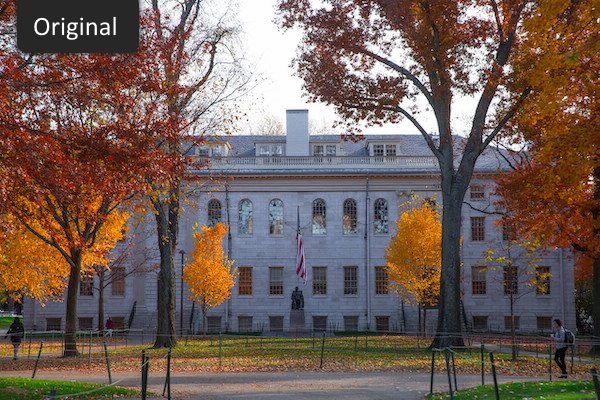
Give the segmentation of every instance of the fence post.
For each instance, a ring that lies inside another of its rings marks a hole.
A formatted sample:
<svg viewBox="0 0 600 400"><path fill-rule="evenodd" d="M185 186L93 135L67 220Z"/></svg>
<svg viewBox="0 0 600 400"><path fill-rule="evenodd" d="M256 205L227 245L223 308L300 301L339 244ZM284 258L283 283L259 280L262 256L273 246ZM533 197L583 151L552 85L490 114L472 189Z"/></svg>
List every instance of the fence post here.
<svg viewBox="0 0 600 400"><path fill-rule="evenodd" d="M219 337L219 368L223 367L222 366L222 335L220 332Z"/></svg>
<svg viewBox="0 0 600 400"><path fill-rule="evenodd" d="M574 342L571 346L571 364L570 373L573 374L573 370L574 354L575 344Z"/></svg>
<svg viewBox="0 0 600 400"><path fill-rule="evenodd" d="M367 353L368 349L368 332L366 332L365 335L365 350Z"/></svg>
<svg viewBox="0 0 600 400"><path fill-rule="evenodd" d="M48 395L48 396L47 400L55 400L56 398L56 389L51 389Z"/></svg>
<svg viewBox="0 0 600 400"><path fill-rule="evenodd" d="M496 374L495 365L494 361L493 352L490 352L491 367L492 369L493 379L495 391L496 400L500 400L499 391Z"/></svg>
<svg viewBox="0 0 600 400"><path fill-rule="evenodd" d="M598 380L598 376L597 371L595 367L592 367L591 370L593 381L597 398L600 398L600 384Z"/></svg>
<svg viewBox="0 0 600 400"><path fill-rule="evenodd" d="M320 367L322 370L323 362L324 351L325 343L325 332L323 332L322 335L322 341L321 352L320 363Z"/></svg>
<svg viewBox="0 0 600 400"><path fill-rule="evenodd" d="M430 383L430 394L434 393L433 392L434 373L435 365L435 349L433 349L432 352L431 372Z"/></svg>
<svg viewBox="0 0 600 400"><path fill-rule="evenodd" d="M484 343L482 338L481 349L481 385L484 386L485 384L485 374L484 369L485 369L484 350Z"/></svg>
<svg viewBox="0 0 600 400"><path fill-rule="evenodd" d="M457 386L457 382L455 364L454 353L450 348L449 350L451 355L452 361L452 365L455 389L457 391L458 391Z"/></svg>
<svg viewBox="0 0 600 400"><path fill-rule="evenodd" d="M43 339L40 344L40 346L37 359L35 364L34 369L32 376L32 379L34 379L37 371L38 366L41 356L41 355L44 342Z"/></svg>
<svg viewBox="0 0 600 400"><path fill-rule="evenodd" d="M145 363L146 359L145 350L142 350L142 354L141 375L141 383L142 381L141 388L141 396L142 400L146 400L146 394L145 373Z"/></svg>
<svg viewBox="0 0 600 400"><path fill-rule="evenodd" d="M445 352L445 357L447 372L449 386L450 392L450 399L453 400L454 398L453 393L451 376L450 372L449 357L448 350L446 347Z"/></svg>
<svg viewBox="0 0 600 400"><path fill-rule="evenodd" d="M27 356L28 360L30 358L31 350L32 334L30 334L29 339L29 343L28 358Z"/></svg>
<svg viewBox="0 0 600 400"><path fill-rule="evenodd" d="M110 367L109 359L108 355L106 342L103 340L105 354L107 369L108 373L109 383L112 384L112 379Z"/></svg>
<svg viewBox="0 0 600 400"><path fill-rule="evenodd" d="M92 342L92 338L93 332L90 332L89 340L89 344L88 367L89 368L91 369L91 356Z"/></svg>
<svg viewBox="0 0 600 400"><path fill-rule="evenodd" d="M168 400L171 400L171 388L170 381L171 383L170 376L171 355L171 348L169 348L167 356L167 370L165 384L163 390L162 396L166 395L165 394L165 390L167 390L167 396Z"/></svg>

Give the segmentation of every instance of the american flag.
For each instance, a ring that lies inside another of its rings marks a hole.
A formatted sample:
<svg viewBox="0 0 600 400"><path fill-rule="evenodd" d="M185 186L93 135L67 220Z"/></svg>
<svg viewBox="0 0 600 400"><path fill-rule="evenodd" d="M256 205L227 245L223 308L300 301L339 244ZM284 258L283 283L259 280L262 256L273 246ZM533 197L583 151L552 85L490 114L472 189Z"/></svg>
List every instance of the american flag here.
<svg viewBox="0 0 600 400"><path fill-rule="evenodd" d="M303 279L303 284L306 285L307 277L306 264L304 254L303 240L301 234L300 227L298 227L297 236L297 247L296 268L296 272L299 277Z"/></svg>

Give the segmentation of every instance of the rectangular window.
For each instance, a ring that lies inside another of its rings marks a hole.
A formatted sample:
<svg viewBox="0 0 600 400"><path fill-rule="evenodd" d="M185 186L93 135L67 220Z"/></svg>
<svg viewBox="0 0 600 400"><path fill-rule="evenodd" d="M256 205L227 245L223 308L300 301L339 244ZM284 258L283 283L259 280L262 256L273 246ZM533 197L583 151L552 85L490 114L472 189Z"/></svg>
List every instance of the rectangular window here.
<svg viewBox="0 0 600 400"><path fill-rule="evenodd" d="M313 155L316 156L323 156L324 154L324 146L322 145L314 145L313 148Z"/></svg>
<svg viewBox="0 0 600 400"><path fill-rule="evenodd" d="M112 296L125 296L125 267L113 267L111 271L111 290Z"/></svg>
<svg viewBox="0 0 600 400"><path fill-rule="evenodd" d="M283 267L269 267L269 295L283 295Z"/></svg>
<svg viewBox="0 0 600 400"><path fill-rule="evenodd" d="M207 318L207 331L212 333L216 333L221 332L221 316L210 316L208 317Z"/></svg>
<svg viewBox="0 0 600 400"><path fill-rule="evenodd" d="M238 295L252 295L252 267L239 267L238 272Z"/></svg>
<svg viewBox="0 0 600 400"><path fill-rule="evenodd" d="M470 199L473 200L480 200L485 198L485 187L482 185L472 185L470 189Z"/></svg>
<svg viewBox="0 0 600 400"><path fill-rule="evenodd" d="M486 271L486 267L480 266L472 266L472 295L486 295L487 293Z"/></svg>
<svg viewBox="0 0 600 400"><path fill-rule="evenodd" d="M60 331L61 329L61 318L46 318L46 331Z"/></svg>
<svg viewBox="0 0 600 400"><path fill-rule="evenodd" d="M239 316L238 319L238 331L241 332L252 332L253 328L253 317L251 316Z"/></svg>
<svg viewBox="0 0 600 400"><path fill-rule="evenodd" d="M509 316L505 316L504 320L505 326L505 330L512 330L512 318ZM520 317L518 316L514 316L514 328L515 330L519 330L520 328Z"/></svg>
<svg viewBox="0 0 600 400"><path fill-rule="evenodd" d="M387 272L386 267L376 266L375 269L375 295L387 295L389 292L389 278Z"/></svg>
<svg viewBox="0 0 600 400"><path fill-rule="evenodd" d="M473 330L478 331L484 331L488 330L488 317L486 316L473 316Z"/></svg>
<svg viewBox="0 0 600 400"><path fill-rule="evenodd" d="M471 217L471 241L485 241L485 217Z"/></svg>
<svg viewBox="0 0 600 400"><path fill-rule="evenodd" d="M93 286L94 280L93 276L82 276L81 278L79 290L79 295L82 296L93 296Z"/></svg>
<svg viewBox="0 0 600 400"><path fill-rule="evenodd" d="M385 146L385 150L386 156L396 156L397 152L396 151L396 145L394 144L386 144Z"/></svg>
<svg viewBox="0 0 600 400"><path fill-rule="evenodd" d="M373 145L373 156L384 156L384 145L380 144L377 144Z"/></svg>
<svg viewBox="0 0 600 400"><path fill-rule="evenodd" d="M312 267L313 277L313 295L327 295L327 267Z"/></svg>
<svg viewBox="0 0 600 400"><path fill-rule="evenodd" d="M551 276L550 271L550 266L536 266L536 295L550 295L550 280Z"/></svg>
<svg viewBox="0 0 600 400"><path fill-rule="evenodd" d="M327 327L327 316L313 316L313 331L323 332L326 331Z"/></svg>
<svg viewBox="0 0 600 400"><path fill-rule="evenodd" d="M326 155L329 156L335 156L336 154L336 145L327 145L326 148Z"/></svg>
<svg viewBox="0 0 600 400"><path fill-rule="evenodd" d="M269 330L272 332L283 332L283 328L284 318L283 316L270 316L269 319Z"/></svg>
<svg viewBox="0 0 600 400"><path fill-rule="evenodd" d="M85 317L79 317L78 320L79 330L82 331L89 331L93 330L93 318Z"/></svg>
<svg viewBox="0 0 600 400"><path fill-rule="evenodd" d="M503 273L504 295L514 295L518 294L518 266L510 265L503 267Z"/></svg>
<svg viewBox="0 0 600 400"><path fill-rule="evenodd" d="M390 329L389 321L390 317L388 316L377 316L375 317L376 327L376 331L389 331Z"/></svg>
<svg viewBox="0 0 600 400"><path fill-rule="evenodd" d="M552 317L542 316L538 316L536 317L537 323L537 329L539 330L546 331L550 331L552 328Z"/></svg>
<svg viewBox="0 0 600 400"><path fill-rule="evenodd" d="M516 237L513 226L512 226L507 218L503 218L502 221L502 240L505 241L515 241Z"/></svg>
<svg viewBox="0 0 600 400"><path fill-rule="evenodd" d="M350 266L348 267L344 267L344 295L358 295L357 276L358 267L354 266Z"/></svg>
<svg viewBox="0 0 600 400"><path fill-rule="evenodd" d="M358 316L344 316L344 330L348 332L354 332L358 331Z"/></svg>

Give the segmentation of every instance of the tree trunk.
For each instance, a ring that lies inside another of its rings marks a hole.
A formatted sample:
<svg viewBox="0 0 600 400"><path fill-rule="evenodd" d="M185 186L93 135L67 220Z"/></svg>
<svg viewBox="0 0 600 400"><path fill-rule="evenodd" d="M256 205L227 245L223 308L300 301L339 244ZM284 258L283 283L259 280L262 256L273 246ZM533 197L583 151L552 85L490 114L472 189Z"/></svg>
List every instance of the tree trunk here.
<svg viewBox="0 0 600 400"><path fill-rule="evenodd" d="M451 346L464 346L461 326L460 303L460 281L461 277L460 270L461 263L460 254L461 225L462 205L466 188L456 183L454 178L443 178L447 174L442 173L443 214L442 219L442 263L440 283L440 295L438 321L436 335L431 346L437 348L443 348Z"/></svg>
<svg viewBox="0 0 600 400"><path fill-rule="evenodd" d="M98 282L99 280L98 288L98 292L99 296L98 301L98 330L103 332L104 326L104 306L103 302L104 294L105 273L106 269L102 267L98 273Z"/></svg>
<svg viewBox="0 0 600 400"><path fill-rule="evenodd" d="M423 309L423 327L424 337L427 337L427 323L426 314L427 308L424 304Z"/></svg>
<svg viewBox="0 0 600 400"><path fill-rule="evenodd" d="M67 289L64 344L64 357L73 357L78 355L76 338L77 308L77 304L81 273L81 262L82 264L81 250L71 249L71 266Z"/></svg>
<svg viewBox="0 0 600 400"><path fill-rule="evenodd" d="M174 247L168 239L168 222L165 218L161 218L165 213L160 213L156 217L157 220L158 244L160 252L160 268L158 276L157 323L157 330L154 348L165 347L172 347L176 344L175 327L175 282L174 259Z"/></svg>
<svg viewBox="0 0 600 400"><path fill-rule="evenodd" d="M203 336L206 336L206 312L207 312L206 308L206 304L204 300L202 300L202 306L201 304L202 314L202 322L203 332Z"/></svg>
<svg viewBox="0 0 600 400"><path fill-rule="evenodd" d="M600 336L600 255L597 253L593 255L593 334L596 339L594 342L591 352L598 354L600 354L600 342L597 341ZM593 219L593 232L594 238L600 237L600 206L596 205L593 209L592 213ZM596 167L593 172L594 186L594 199L596 202L600 202L600 167Z"/></svg>

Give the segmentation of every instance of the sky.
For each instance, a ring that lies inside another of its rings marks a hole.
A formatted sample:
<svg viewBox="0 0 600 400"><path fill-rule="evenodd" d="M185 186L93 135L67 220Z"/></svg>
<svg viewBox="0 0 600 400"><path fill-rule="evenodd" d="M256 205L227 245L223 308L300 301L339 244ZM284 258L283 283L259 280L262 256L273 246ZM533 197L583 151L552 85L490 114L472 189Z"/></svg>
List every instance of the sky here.
<svg viewBox="0 0 600 400"><path fill-rule="evenodd" d="M296 76L291 64L301 37L301 31L280 31L273 22L277 0L239 0L239 12L238 16L243 32L241 38L248 62L253 68L256 75L262 77L246 102L245 107L248 113L249 127L256 126L264 116L274 117L285 126L285 109L308 109L311 122L318 127L329 126L337 119L333 107L316 103L309 103L302 94L302 80ZM455 133L464 135L469 127L476 100L469 98L459 98L454 101L452 122ZM362 133L373 134L420 134L409 121L405 120L397 124L378 127L365 128ZM437 131L433 114L423 112L418 117L419 122L429 133L436 133Z"/></svg>
<svg viewBox="0 0 600 400"><path fill-rule="evenodd" d="M261 77L257 85L251 92L250 99L246 101L250 126L255 125L265 116L271 116L276 118L285 126L285 109L309 109L309 119L318 127L331 125L336 118L333 107L317 103L309 103L306 98L302 96L302 80L295 75L295 71L290 65L295 55L298 44L301 38L301 32L283 32L273 23L276 0L240 0L238 17L244 32L242 38L248 62L253 66L255 74ZM409 122L382 128L367 128L364 133L387 133L392 134L407 133L414 134L418 133Z"/></svg>

